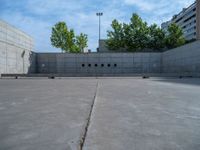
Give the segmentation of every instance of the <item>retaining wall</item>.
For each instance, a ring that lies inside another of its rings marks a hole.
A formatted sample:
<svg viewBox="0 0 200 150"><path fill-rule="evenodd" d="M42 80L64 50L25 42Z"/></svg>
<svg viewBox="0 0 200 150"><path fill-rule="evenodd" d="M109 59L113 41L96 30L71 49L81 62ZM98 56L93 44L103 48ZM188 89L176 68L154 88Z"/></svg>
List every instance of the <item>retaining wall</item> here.
<svg viewBox="0 0 200 150"><path fill-rule="evenodd" d="M162 73L167 74L177 74L191 76L199 76L200 74L200 41L196 41L196 42L188 44L178 48L176 48L172 50L167 51L162 54Z"/></svg>
<svg viewBox="0 0 200 150"><path fill-rule="evenodd" d="M119 75L135 74L150 73L157 74L162 73L165 75L169 74L172 75L200 76L200 40L195 42L191 43L178 48L161 53L96 53L80 54L76 54L44 53L37 53L37 73L47 74L50 73L66 74L77 75L83 75L87 76L92 75L114 75L121 74Z"/></svg>
<svg viewBox="0 0 200 150"><path fill-rule="evenodd" d="M3 73L9 74L13 74L15 73L20 74L35 73L35 58L36 54L33 52L27 50L21 49L23 48L18 47L2 42L0 42L0 74L5 74ZM22 56L23 53L25 53L23 57Z"/></svg>
<svg viewBox="0 0 200 150"><path fill-rule="evenodd" d="M159 53L99 53L77 54L69 54L51 53L53 54L47 53L38 53L37 56L37 73L46 74L50 73L82 75L90 76L91 75L102 75L129 74L152 73L160 73L161 71L161 54Z"/></svg>
<svg viewBox="0 0 200 150"><path fill-rule="evenodd" d="M0 74L7 73L16 73L20 74L33 73L35 72L35 58L36 54L32 52L33 48L33 39L29 36L23 32L8 24L3 21L0 20Z"/></svg>

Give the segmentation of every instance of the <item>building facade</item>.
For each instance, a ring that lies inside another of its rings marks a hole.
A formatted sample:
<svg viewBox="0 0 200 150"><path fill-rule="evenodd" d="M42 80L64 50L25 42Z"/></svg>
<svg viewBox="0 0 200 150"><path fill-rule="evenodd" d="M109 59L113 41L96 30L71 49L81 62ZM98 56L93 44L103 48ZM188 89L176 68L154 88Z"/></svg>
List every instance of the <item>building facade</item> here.
<svg viewBox="0 0 200 150"><path fill-rule="evenodd" d="M197 21L197 39L200 40L200 0L197 0L197 9L196 7L197 15L196 13L197 17L196 15Z"/></svg>
<svg viewBox="0 0 200 150"><path fill-rule="evenodd" d="M31 55L34 55L33 50L33 40L30 36L16 28L10 25L4 21L0 20L0 73L24 73L33 72L30 67L33 60L30 59L35 57L31 57Z"/></svg>
<svg viewBox="0 0 200 150"><path fill-rule="evenodd" d="M167 31L168 26L172 23L175 23L181 27L183 31L184 35L187 41L188 40L194 40L199 39L200 35L200 30L199 32L200 24L199 20L200 6L200 0L197 0L191 5L187 8L185 8L178 14L173 16L173 18L169 21L162 23L162 25L161 26L164 31Z"/></svg>

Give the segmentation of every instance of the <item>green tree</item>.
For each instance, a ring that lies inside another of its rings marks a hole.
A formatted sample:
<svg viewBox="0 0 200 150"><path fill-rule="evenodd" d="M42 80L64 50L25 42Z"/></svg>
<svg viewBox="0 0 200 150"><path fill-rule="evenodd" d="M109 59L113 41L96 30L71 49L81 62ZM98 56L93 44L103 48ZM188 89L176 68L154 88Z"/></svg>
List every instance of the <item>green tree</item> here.
<svg viewBox="0 0 200 150"><path fill-rule="evenodd" d="M149 33L148 46L146 46L150 49L152 49L156 51L159 51L165 47L165 32L155 24L154 24L150 26L149 29Z"/></svg>
<svg viewBox="0 0 200 150"><path fill-rule="evenodd" d="M130 24L120 23L116 20L113 21L111 25L112 29L112 31L108 31L108 36L107 47L111 50L119 50L126 49L129 51L135 51L140 50L146 48L146 47L148 40L148 34L149 30L146 22L142 22L144 21L136 14L133 14L131 18Z"/></svg>
<svg viewBox="0 0 200 150"><path fill-rule="evenodd" d="M125 25L125 41L128 51L135 51L142 50L147 47L146 46L148 42L148 35L149 31L147 23L142 20L138 15L134 13L131 18L131 21L129 25Z"/></svg>
<svg viewBox="0 0 200 150"><path fill-rule="evenodd" d="M67 40L68 30L65 22L60 22L56 24L55 25L52 29L52 34L50 40L51 38L51 43L54 47L59 48L61 48L62 51L68 51Z"/></svg>
<svg viewBox="0 0 200 150"><path fill-rule="evenodd" d="M120 50L120 49L125 47L124 42L124 33L123 24L119 23L117 20L113 20L111 26L113 30L111 31L107 31L107 33L108 39L106 43L108 48L111 50Z"/></svg>
<svg viewBox="0 0 200 150"><path fill-rule="evenodd" d="M126 24L124 23L120 23L116 20L113 21L111 25L112 29L111 31L108 31L108 39L106 43L109 50L126 50L132 52L138 51L142 51L146 49L150 49L154 51L160 51L164 48L174 48L182 45L185 44L185 39L183 35L183 33L180 27L175 24L174 23L170 25L168 29L168 33L166 33L159 27L155 24L148 26L146 22L142 20L142 18L138 16L138 15L134 13L130 19L130 23Z"/></svg>
<svg viewBox="0 0 200 150"><path fill-rule="evenodd" d="M182 30L179 26L174 23L172 23L168 28L168 32L166 38L166 47L169 48L175 48L185 44L186 41L183 35L183 31Z"/></svg>
<svg viewBox="0 0 200 150"><path fill-rule="evenodd" d="M76 53L80 53L82 49L84 49L87 44L87 35L83 34L79 35L81 36L76 36L73 29L68 29L68 28L65 22L58 22L52 29L52 34L50 39L51 41L52 46L56 47L57 48L62 48L60 49L64 52Z"/></svg>
<svg viewBox="0 0 200 150"><path fill-rule="evenodd" d="M84 48L88 47L87 42L88 42L88 38L86 34L81 33L80 35L76 37L76 43L78 47L78 49L80 49L82 53L84 50Z"/></svg>

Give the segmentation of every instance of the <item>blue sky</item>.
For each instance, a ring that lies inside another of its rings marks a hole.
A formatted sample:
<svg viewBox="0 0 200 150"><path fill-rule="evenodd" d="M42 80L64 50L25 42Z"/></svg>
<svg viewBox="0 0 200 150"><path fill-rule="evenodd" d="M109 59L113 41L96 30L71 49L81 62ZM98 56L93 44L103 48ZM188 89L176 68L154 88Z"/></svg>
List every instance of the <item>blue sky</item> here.
<svg viewBox="0 0 200 150"><path fill-rule="evenodd" d="M30 35L34 38L35 46L35 51L46 52L58 52L61 50L52 47L50 43L51 28L56 22L61 21L65 21L69 27L74 29L77 34L81 32L88 34L89 39L88 48L95 52L98 42L98 19L95 13L100 11L104 13L104 15L102 18L102 38L106 38L107 32L110 28L110 25L113 19L117 19L122 22L128 22L130 18L132 13L137 13L149 24L155 23L159 24L170 19L172 16L182 10L183 7L187 7L195 1L193 0L0 0L0 19L1 19L11 24L24 31Z"/></svg>

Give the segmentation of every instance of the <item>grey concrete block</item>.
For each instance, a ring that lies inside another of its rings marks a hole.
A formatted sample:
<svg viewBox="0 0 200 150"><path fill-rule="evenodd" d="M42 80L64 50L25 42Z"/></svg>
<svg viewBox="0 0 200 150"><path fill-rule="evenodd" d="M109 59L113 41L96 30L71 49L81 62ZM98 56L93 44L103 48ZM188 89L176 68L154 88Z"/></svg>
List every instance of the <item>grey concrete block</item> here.
<svg viewBox="0 0 200 150"><path fill-rule="evenodd" d="M125 63L129 63L132 64L133 62L133 57L123 57L122 61Z"/></svg>
<svg viewBox="0 0 200 150"><path fill-rule="evenodd" d="M118 57L111 57L110 61L113 62L117 63L116 62L118 63L122 61L122 58Z"/></svg>
<svg viewBox="0 0 200 150"><path fill-rule="evenodd" d="M100 57L99 60L99 62L104 63L110 63L112 59L110 58L112 57Z"/></svg>
<svg viewBox="0 0 200 150"><path fill-rule="evenodd" d="M80 63L78 62L85 63L89 60L88 59L87 57L83 55L83 57L80 56L82 55L78 56L76 59L76 62Z"/></svg>

